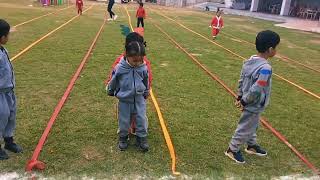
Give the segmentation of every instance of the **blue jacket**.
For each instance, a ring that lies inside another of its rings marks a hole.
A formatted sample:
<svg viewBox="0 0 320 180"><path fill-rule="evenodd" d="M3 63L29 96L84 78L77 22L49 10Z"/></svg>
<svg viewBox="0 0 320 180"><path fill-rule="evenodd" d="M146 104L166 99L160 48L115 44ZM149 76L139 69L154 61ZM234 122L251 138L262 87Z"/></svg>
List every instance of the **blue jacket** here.
<svg viewBox="0 0 320 180"><path fill-rule="evenodd" d="M128 62L123 58L122 58L119 63L114 69L110 82L108 83L107 90L108 94L116 96L120 101L129 103L133 103L141 101L144 101L147 96L149 95L148 82L148 72L146 64L142 64L142 65L138 67L134 67L130 66Z"/></svg>
<svg viewBox="0 0 320 180"><path fill-rule="evenodd" d="M6 49L0 46L0 92L6 89L13 89L15 86L15 76L14 74L12 65L9 58L8 53Z"/></svg>
<svg viewBox="0 0 320 180"><path fill-rule="evenodd" d="M272 78L271 79L272 71L272 67L266 59L261 58L257 56L253 56L244 62L241 73L239 82L238 95L241 99L241 103L244 105L244 109L250 112L259 113L263 111L269 103L271 90L271 86Z"/></svg>

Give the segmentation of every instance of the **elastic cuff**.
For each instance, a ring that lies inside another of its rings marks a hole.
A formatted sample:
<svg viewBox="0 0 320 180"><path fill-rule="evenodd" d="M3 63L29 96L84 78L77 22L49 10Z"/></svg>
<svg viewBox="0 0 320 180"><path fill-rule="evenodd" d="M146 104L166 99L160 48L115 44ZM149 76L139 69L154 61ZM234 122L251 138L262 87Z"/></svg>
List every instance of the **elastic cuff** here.
<svg viewBox="0 0 320 180"><path fill-rule="evenodd" d="M247 104L242 98L240 101L243 106L246 106Z"/></svg>
<svg viewBox="0 0 320 180"><path fill-rule="evenodd" d="M108 91L108 95L110 96L114 96L114 92L112 91Z"/></svg>

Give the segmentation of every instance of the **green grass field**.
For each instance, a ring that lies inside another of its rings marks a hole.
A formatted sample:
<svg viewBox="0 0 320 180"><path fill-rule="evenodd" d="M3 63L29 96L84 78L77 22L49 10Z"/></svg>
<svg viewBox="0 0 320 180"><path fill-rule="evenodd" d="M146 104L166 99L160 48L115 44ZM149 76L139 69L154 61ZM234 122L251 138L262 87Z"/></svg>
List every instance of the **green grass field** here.
<svg viewBox="0 0 320 180"><path fill-rule="evenodd" d="M277 178L283 176L300 174L307 177L313 176L312 171L285 145L268 130L261 126L258 132L259 143L268 150L268 156L263 158L244 155L247 161L246 165L237 165L223 155L235 130L240 113L233 105L233 98L225 91L221 85L214 81L196 65L190 59L186 54L175 46L154 24L159 26L212 72L216 74L230 87L235 90L241 67L242 60L195 34L183 28L176 23L158 14L162 13L193 30L210 38L210 30L208 26L213 14L183 9L167 8L145 4L148 15L145 24L145 39L147 43L147 55L151 62L154 77L153 91L158 101L174 145L177 158L177 170L183 174L178 179L224 179L228 178L259 179ZM120 16L116 22L107 22L94 50L65 105L59 115L48 138L39 158L48 165L44 171L36 171L39 176L63 179L67 177L80 178L85 176L90 177L114 179L141 179L171 178L171 160L156 111L150 98L148 105L149 133L150 152L144 154L131 147L125 152L120 152L117 148L117 122L115 114L116 99L106 95L103 83L113 62L124 50L124 37L121 33L120 25L130 26L124 6L116 5L113 10ZM10 160L0 162L0 173L13 172L23 174L26 163L29 159L58 102L104 20L107 5L98 3L88 11L44 40L13 62L17 83L18 111L16 139L24 148L24 153L19 155L10 154ZM288 141L316 166L320 168L320 155L319 134L320 104L318 99L273 76L271 104L263 114L273 126L286 137ZM254 46L238 40L254 42L256 33L264 29L270 29L280 33L282 41L277 52L283 55L319 70L320 43L320 34L290 30L274 26L274 23L245 17L224 15L225 27L216 42L242 56L248 58L256 52ZM76 10L72 7L21 26L11 33L11 39L6 47L12 57L33 42L67 21L76 15ZM0 0L0 17L15 25L44 14L55 11L66 6L43 8L36 4L31 7L32 1L16 1ZM272 58L273 71L316 94L320 94L320 77L318 73L300 66L281 61L277 58ZM124 5L128 8L134 27L136 23L135 12L137 5ZM88 1L84 5L87 9L92 2Z"/></svg>

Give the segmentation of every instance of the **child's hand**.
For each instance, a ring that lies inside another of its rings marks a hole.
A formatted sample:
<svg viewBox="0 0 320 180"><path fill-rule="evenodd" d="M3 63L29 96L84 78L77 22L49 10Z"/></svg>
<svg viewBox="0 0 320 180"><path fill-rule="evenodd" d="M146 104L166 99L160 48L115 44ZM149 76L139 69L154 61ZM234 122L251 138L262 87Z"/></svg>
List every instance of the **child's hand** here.
<svg viewBox="0 0 320 180"><path fill-rule="evenodd" d="M149 95L145 96L144 95L144 99L148 99Z"/></svg>
<svg viewBox="0 0 320 180"><path fill-rule="evenodd" d="M244 104L242 104L242 99L241 101L242 97L240 96L238 96L235 102L235 106L238 108L242 111L244 110Z"/></svg>
<svg viewBox="0 0 320 180"><path fill-rule="evenodd" d="M243 105L242 105L240 100L238 101L237 99L235 102L235 106L242 111L243 111L244 108Z"/></svg>
<svg viewBox="0 0 320 180"><path fill-rule="evenodd" d="M209 27L210 28L212 28L211 24Z"/></svg>
<svg viewBox="0 0 320 180"><path fill-rule="evenodd" d="M240 100L236 100L234 103L234 105L238 108L242 107L241 106L241 104Z"/></svg>

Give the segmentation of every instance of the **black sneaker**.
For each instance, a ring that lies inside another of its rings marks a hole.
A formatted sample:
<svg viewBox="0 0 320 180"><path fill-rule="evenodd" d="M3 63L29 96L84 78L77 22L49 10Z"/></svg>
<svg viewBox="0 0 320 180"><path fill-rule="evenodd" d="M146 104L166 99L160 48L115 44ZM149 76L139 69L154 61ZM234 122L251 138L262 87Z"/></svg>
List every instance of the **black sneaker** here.
<svg viewBox="0 0 320 180"><path fill-rule="evenodd" d="M268 153L264 150L258 145L253 145L255 146L248 146L245 150L246 153L255 155L260 156L266 156L267 154Z"/></svg>
<svg viewBox="0 0 320 180"><path fill-rule="evenodd" d="M4 147L5 149L14 153L22 153L23 151L22 147L14 143L14 141L13 137L5 137L4 139L5 145Z"/></svg>
<svg viewBox="0 0 320 180"><path fill-rule="evenodd" d="M241 151L236 152L232 152L230 148L228 148L228 149L225 153L225 155L229 157L231 159L235 161L236 163L243 164L245 163L245 161L241 153Z"/></svg>
<svg viewBox="0 0 320 180"><path fill-rule="evenodd" d="M149 146L147 141L147 137L138 137L137 135L136 140L136 146L142 150L143 152L147 152L149 150Z"/></svg>
<svg viewBox="0 0 320 180"><path fill-rule="evenodd" d="M9 159L9 158L8 154L5 152L6 151L2 149L0 145L0 160L5 160Z"/></svg>
<svg viewBox="0 0 320 180"><path fill-rule="evenodd" d="M121 151L125 151L128 147L128 136L123 136L125 137L119 137L119 142L118 146Z"/></svg>

